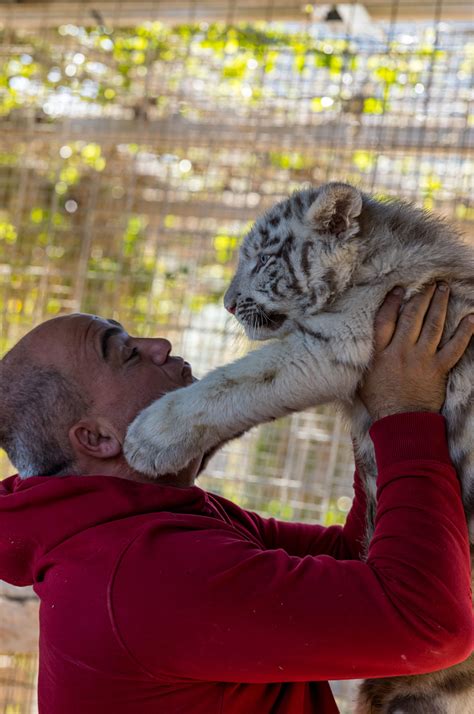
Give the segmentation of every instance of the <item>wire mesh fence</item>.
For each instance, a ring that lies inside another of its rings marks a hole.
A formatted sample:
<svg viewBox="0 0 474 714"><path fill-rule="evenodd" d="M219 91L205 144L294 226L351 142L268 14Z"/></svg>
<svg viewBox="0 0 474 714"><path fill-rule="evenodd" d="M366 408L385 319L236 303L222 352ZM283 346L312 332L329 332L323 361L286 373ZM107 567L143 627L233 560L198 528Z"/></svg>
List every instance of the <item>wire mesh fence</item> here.
<svg viewBox="0 0 474 714"><path fill-rule="evenodd" d="M35 691L36 687L36 681L37 659L35 655L27 654L1 654L0 659L0 711L4 714L37 714L36 697Z"/></svg>
<svg viewBox="0 0 474 714"><path fill-rule="evenodd" d="M179 2L128 2L0 4L0 347L2 354L35 323L65 312L82 311L119 319L132 334L168 336L175 351L192 363L197 376L245 352L248 347L224 311L220 300L235 268L239 241L256 215L295 189L333 179L346 180L378 195L405 197L458 223L469 239L473 238L473 22L466 4L384 2L320 7L289 2ZM353 463L349 438L340 417L331 407L322 407L261 427L225 447L210 463L199 484L261 513L294 520L342 523L351 504ZM350 711L348 685L338 684L341 711ZM12 702L2 710L22 714L28 709ZM3 473L10 468L3 457Z"/></svg>

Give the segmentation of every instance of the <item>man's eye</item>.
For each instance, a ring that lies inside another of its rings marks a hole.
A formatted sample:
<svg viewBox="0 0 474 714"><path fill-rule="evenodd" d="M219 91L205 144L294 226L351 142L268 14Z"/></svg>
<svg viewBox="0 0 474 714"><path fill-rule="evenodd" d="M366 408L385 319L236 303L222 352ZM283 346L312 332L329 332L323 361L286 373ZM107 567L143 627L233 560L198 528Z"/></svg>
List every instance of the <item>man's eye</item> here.
<svg viewBox="0 0 474 714"><path fill-rule="evenodd" d="M268 261L270 257L268 254L260 254L259 257L259 264L262 265L266 264Z"/></svg>
<svg viewBox="0 0 474 714"><path fill-rule="evenodd" d="M124 361L127 362L131 360L139 355L138 349L135 347L134 347Z"/></svg>

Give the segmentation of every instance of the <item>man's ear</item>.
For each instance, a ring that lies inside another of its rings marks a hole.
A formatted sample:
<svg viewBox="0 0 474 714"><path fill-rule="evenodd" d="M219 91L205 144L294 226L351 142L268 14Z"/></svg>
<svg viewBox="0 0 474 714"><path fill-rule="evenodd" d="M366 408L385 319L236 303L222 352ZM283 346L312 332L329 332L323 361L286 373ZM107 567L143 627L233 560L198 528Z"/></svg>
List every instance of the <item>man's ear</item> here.
<svg viewBox="0 0 474 714"><path fill-rule="evenodd" d="M314 228L317 232L347 238L351 237L358 232L359 226L356 218L360 215L362 207L362 197L360 192L355 188L347 184L333 182L322 186L316 198L308 210L306 217L307 223Z"/></svg>
<svg viewBox="0 0 474 714"><path fill-rule="evenodd" d="M92 458L99 459L108 459L118 457L122 452L122 443L116 431L108 421L98 417L98 418L83 418L69 429L69 439L72 447L76 453Z"/></svg>

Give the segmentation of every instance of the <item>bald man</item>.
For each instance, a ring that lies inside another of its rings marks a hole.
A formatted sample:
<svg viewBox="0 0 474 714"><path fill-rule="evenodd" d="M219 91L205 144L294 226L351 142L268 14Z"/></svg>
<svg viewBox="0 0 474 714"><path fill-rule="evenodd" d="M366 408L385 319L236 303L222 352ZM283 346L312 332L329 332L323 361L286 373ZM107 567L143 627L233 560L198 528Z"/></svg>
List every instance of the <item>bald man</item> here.
<svg viewBox="0 0 474 714"><path fill-rule="evenodd" d="M170 356L171 343L163 338L131 338L117 321L84 314L74 314L53 319L32 330L4 357L0 374L1 401L4 415L0 426L0 442L22 477L94 473L99 469L101 473L137 481L145 478L129 468L122 454L122 445L127 426L143 408L169 391L189 385L194 381L190 365L180 357ZM186 470L186 484L193 482L196 469L194 465ZM175 485L181 484L174 474L171 480Z"/></svg>
<svg viewBox="0 0 474 714"><path fill-rule="evenodd" d="M128 466L122 449L128 425L143 408L170 391L193 383L191 368L181 357L172 356L169 340L131 337L118 322L89 315L68 315L44 323L28 334L3 359L0 370L0 443L20 474L0 482L0 578L17 586L33 584L40 601L39 714L185 714L336 714L337 708L326 680L415 674L445 668L465 659L472 650L472 621L468 540L458 481L449 457L442 410L448 372L467 349L474 327L466 317L449 343L437 350L446 315L448 292L431 287L411 300L399 316L401 296L391 292L377 316L375 360L360 394L374 420L371 432L378 461L378 520L367 558L361 560L365 526L365 497L356 471L354 504L344 527L294 524L264 519L194 485L205 455L178 472L153 481Z"/></svg>

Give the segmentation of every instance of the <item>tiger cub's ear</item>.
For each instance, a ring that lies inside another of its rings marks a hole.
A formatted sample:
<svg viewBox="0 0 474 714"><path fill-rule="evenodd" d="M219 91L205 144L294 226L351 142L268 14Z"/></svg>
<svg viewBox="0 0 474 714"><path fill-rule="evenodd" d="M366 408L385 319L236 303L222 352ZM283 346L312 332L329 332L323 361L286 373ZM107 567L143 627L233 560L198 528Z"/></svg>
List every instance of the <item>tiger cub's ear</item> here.
<svg viewBox="0 0 474 714"><path fill-rule="evenodd" d="M332 182L321 187L316 198L308 210L305 220L318 232L348 238L358 233L359 226L356 219L360 215L362 207L362 200L361 193L355 188L347 184Z"/></svg>

